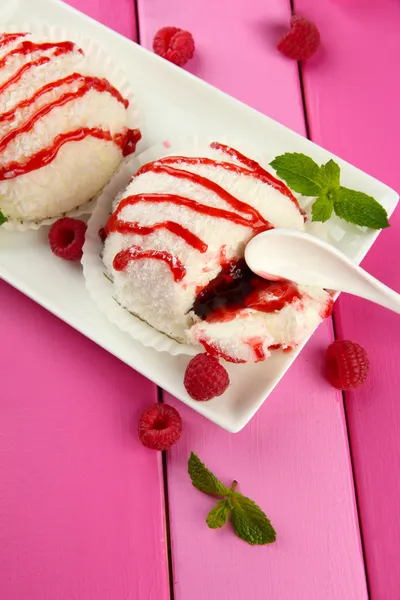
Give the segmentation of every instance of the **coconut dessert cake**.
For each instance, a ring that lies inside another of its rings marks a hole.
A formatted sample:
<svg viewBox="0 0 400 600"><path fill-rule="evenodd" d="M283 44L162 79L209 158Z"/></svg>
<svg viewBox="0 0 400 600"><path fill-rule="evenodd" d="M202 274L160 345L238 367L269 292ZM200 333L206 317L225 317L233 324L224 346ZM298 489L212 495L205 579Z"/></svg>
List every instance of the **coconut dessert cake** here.
<svg viewBox="0 0 400 600"><path fill-rule="evenodd" d="M166 156L142 166L132 179L126 190L117 198L106 226L103 260L114 287L114 297L123 307L161 332L179 341L190 344L232 362L257 362L266 359L275 348L289 349L299 344L331 310L332 300L328 292L318 288L299 286L287 281L269 281L252 274L243 260L245 246L254 235L274 227L304 228L304 217L297 200L288 187L254 161L232 148L220 143L212 143L183 156Z"/></svg>
<svg viewBox="0 0 400 600"><path fill-rule="evenodd" d="M108 182L125 155L133 151L140 136L139 130L128 129L128 100L105 78L96 73L96 67L73 41L44 39L22 32L0 34L0 210L6 219L22 221L36 221L59 216L86 203Z"/></svg>

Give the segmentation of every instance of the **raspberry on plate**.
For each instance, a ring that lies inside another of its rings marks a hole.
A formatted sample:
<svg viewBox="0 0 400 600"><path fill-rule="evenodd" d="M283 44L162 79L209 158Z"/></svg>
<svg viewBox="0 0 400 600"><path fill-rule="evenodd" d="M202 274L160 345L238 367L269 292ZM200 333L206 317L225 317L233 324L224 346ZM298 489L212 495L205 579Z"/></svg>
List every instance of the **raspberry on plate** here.
<svg viewBox="0 0 400 600"><path fill-rule="evenodd" d="M188 393L194 400L201 401L207 401L224 393L230 384L229 376L225 368L221 365L216 357L206 353L202 353L197 355L190 360L186 369L184 379L184 385Z"/></svg>
<svg viewBox="0 0 400 600"><path fill-rule="evenodd" d="M194 39L191 33L175 27L163 27L155 35L153 42L153 49L156 54L179 66L183 66L193 57L195 49Z"/></svg>
<svg viewBox="0 0 400 600"><path fill-rule="evenodd" d="M291 25L290 29L281 39L277 45L277 49L288 58L300 61L309 59L318 49L320 45L320 34L317 28L312 22L305 18L300 16L294 15L291 19Z"/></svg>
<svg viewBox="0 0 400 600"><path fill-rule="evenodd" d="M326 354L326 374L329 381L333 387L342 390L352 390L362 385L365 381L368 375L369 369L369 361L367 353L359 344L346 340L337 340L328 347Z"/></svg>
<svg viewBox="0 0 400 600"><path fill-rule="evenodd" d="M151 449L160 450L167 450L178 441L181 435L182 427L182 420L177 410L172 406L162 403L156 403L145 409L142 414L139 421L138 431L139 437L143 445Z"/></svg>
<svg viewBox="0 0 400 600"><path fill-rule="evenodd" d="M63 259L73 261L79 261L82 257L82 250L84 243L87 226L83 221L69 217L65 217L56 221L51 227L49 231L48 238L51 250L57 256Z"/></svg>

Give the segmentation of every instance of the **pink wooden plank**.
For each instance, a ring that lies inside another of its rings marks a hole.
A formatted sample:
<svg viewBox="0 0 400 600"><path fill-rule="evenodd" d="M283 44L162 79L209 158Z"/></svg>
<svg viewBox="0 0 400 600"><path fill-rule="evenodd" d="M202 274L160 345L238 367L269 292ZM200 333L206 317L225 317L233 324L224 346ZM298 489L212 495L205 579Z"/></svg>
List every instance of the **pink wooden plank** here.
<svg viewBox="0 0 400 600"><path fill-rule="evenodd" d="M1 281L0 302L2 325L1 361L3 374L0 408L0 506L0 597L9 600L66 600L70 598L112 600L135 598L168 599L160 464L157 454L144 449L137 438L134 426L143 407L155 400L155 387L132 370Z"/></svg>
<svg viewBox="0 0 400 600"><path fill-rule="evenodd" d="M165 600L170 597L167 566L161 457L140 444L134 428L141 410L156 399L157 387L4 283L0 281L0 311L2 315L0 357L2 377L0 411L0 598L10 600ZM78 6L124 33L133 36L134 11L132 3L120 1L116 11L112 4L80 0Z"/></svg>
<svg viewBox="0 0 400 600"><path fill-rule="evenodd" d="M171 25L191 30L194 35L196 46L195 56L186 66L187 70L251 106L299 132L304 134L303 111L298 92L298 74L294 65L284 62L274 48L274 40L285 22L287 13L286 0L270 0L266 3L259 0L251 0L247 2L230 2L219 0L211 4L211 0L204 2L197 0L183 2L179 0L138 0L138 8L141 44L150 49L155 32L161 27ZM273 90L280 90L286 95L284 98Z"/></svg>
<svg viewBox="0 0 400 600"><path fill-rule="evenodd" d="M311 0L296 0L298 12L311 17L320 28L325 50L304 68L307 103L313 139L395 188L400 189L397 143L400 136L398 58L400 54L400 4L391 0L358 0L315 2ZM399 512L400 480L400 408L399 399L400 375L398 365L400 353L400 320L396 315L355 298L342 297L335 312L338 334L342 337L356 340L368 350L372 361L372 374L365 386L355 393L346 395L346 402L370 589L372 598L379 600L392 600L400 597L400 525ZM366 269L395 289L400 290L400 272L396 263L400 250L400 214L398 210L391 220L392 229L384 232L364 263Z"/></svg>
<svg viewBox="0 0 400 600"><path fill-rule="evenodd" d="M134 0L118 0L118 3L113 0L64 0L65 2L96 20L125 36L135 41L137 32L136 23L136 17L134 7Z"/></svg>
<svg viewBox="0 0 400 600"><path fill-rule="evenodd" d="M218 429L171 397L165 398L180 410L185 424L183 438L168 454L168 478L176 600L267 598L271 600L364 600L367 596L349 461L346 430L340 395L327 385L321 377L321 352L334 337L330 322L321 327L295 365L247 428L235 437ZM150 47L153 34L160 26L173 25L189 29L196 39L198 56L189 67L192 71L304 134L304 126L296 64L285 60L274 50L273 36L289 19L289 5L281 0L241 2L194 0L187 4L176 0L143 1L139 2L140 38ZM237 477L241 490L260 503L269 514L278 532L278 542L272 547L252 548L236 538L229 530L213 531L206 529L205 517L212 504L211 500L192 488L187 472L187 459L192 449L227 482Z"/></svg>

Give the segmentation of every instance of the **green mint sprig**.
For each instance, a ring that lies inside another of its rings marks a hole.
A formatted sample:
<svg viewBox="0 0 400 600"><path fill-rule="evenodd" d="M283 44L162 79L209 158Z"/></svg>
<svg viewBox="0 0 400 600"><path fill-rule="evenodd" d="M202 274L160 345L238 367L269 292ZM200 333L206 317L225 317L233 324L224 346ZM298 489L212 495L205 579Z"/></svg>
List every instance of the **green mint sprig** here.
<svg viewBox="0 0 400 600"><path fill-rule="evenodd" d="M316 199L312 207L312 221L325 222L332 216L333 211L339 217L350 223L377 230L389 227L387 211L372 197L362 192L349 189L340 185L340 166L331 159L320 167L312 158L300 153L286 153L275 158L270 164L275 170L279 178L283 179L292 190L304 196L315 196Z"/></svg>
<svg viewBox="0 0 400 600"><path fill-rule="evenodd" d="M265 514L256 503L236 491L237 482L233 481L232 486L228 488L220 482L217 478L200 460L197 455L192 452L188 462L188 471L194 487L209 495L221 498L208 514L206 521L209 528L216 529L225 525L230 519L236 535L251 545L263 545L275 542L276 538L276 533L271 523Z"/></svg>
<svg viewBox="0 0 400 600"><path fill-rule="evenodd" d="M4 224L3 223L7 222L8 219L4 216L4 215L0 210L0 226Z"/></svg>

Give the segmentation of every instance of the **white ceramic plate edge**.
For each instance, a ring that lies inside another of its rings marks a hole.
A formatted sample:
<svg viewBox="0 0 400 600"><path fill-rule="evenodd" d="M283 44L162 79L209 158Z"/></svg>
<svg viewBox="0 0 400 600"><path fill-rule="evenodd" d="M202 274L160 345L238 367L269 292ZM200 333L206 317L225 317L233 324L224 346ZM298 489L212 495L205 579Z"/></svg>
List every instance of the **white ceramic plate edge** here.
<svg viewBox="0 0 400 600"><path fill-rule="evenodd" d="M156 368L151 363L151 354L145 354L149 357L149 366L135 356L142 353L137 343L130 353L118 344L118 339L114 337L100 314L87 318L83 311L75 310L67 311L52 298L47 297L21 276L13 272L6 266L2 265L0 255L0 274L6 281L93 341L185 403L218 425L231 432L237 432L245 426L268 396L300 352L301 348L295 350L282 368L277 368L268 382L268 386L255 392L248 407L235 413L235 399L232 395L229 411L218 398L208 403L196 403L187 396L182 383L157 368L164 363L160 356L155 357ZM396 205L399 196L388 187L280 124L265 116L192 75L170 64L137 45L58 0L36 0L35 5L35 16L34 20L38 21L37 15L42 11L44 18L52 18L53 7L67 14L69 21L75 20L81 31L88 35L94 34L99 38L106 33L118 43L131 48L134 58L140 55L141 60L155 69L167 74L168 81L174 81L176 85L186 85L189 95L202 91L215 101L214 112L222 104L240 116L240 120L243 125L249 124L244 129L254 130L257 122L266 133L280 136L286 145L288 139L296 150L301 149L322 160L328 157L334 157L353 180L360 180L360 189L364 188L379 190L379 198L391 215ZM354 257L359 262L369 250L380 232L373 232L366 235L364 242ZM20 0L19 5L24 14L18 20L27 22L31 8L28 0ZM167 365L171 357L165 357L164 361ZM45 7L50 9L49 14L44 14ZM9 20L14 22L16 17L11 15ZM0 22L3 9L0 7Z"/></svg>

